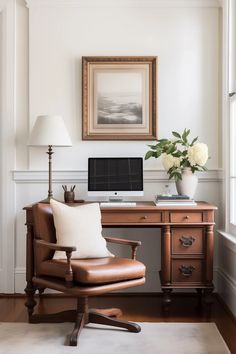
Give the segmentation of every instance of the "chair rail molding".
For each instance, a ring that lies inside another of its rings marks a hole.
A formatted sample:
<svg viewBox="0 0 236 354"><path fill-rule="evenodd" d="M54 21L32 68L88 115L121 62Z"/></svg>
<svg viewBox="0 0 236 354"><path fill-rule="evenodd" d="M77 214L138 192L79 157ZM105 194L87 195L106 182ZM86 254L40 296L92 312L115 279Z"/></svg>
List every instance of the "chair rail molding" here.
<svg viewBox="0 0 236 354"><path fill-rule="evenodd" d="M14 170L12 173L12 177L15 183L48 183L48 171L44 170ZM65 182L76 182L87 183L87 170L66 170L64 171L53 171L53 175L52 177L53 181L58 183ZM147 183L170 182L168 178L167 173L163 170L144 170L144 182ZM213 169L206 172L199 173L199 183L218 182L222 182L222 169Z"/></svg>
<svg viewBox="0 0 236 354"><path fill-rule="evenodd" d="M12 179L11 172L15 167L15 47L16 43L15 30L15 10L16 4L15 0L8 0L6 1L0 1L0 5L2 28L2 40L1 44L2 60L1 74L0 78L1 92L1 101L2 105L0 115L0 138L2 147L0 153L1 194L0 195L0 219L5 221L0 224L0 292L7 293L14 292L14 268L15 256L14 252L15 246L15 227L14 223L15 207L15 184Z"/></svg>
<svg viewBox="0 0 236 354"><path fill-rule="evenodd" d="M151 7L156 8L163 7L161 8L178 7L198 7L217 8L222 6L221 1L219 0L118 0L120 1L114 0L26 0L27 7L31 8L36 7L58 7L62 6L87 7L114 7L119 8L124 7Z"/></svg>

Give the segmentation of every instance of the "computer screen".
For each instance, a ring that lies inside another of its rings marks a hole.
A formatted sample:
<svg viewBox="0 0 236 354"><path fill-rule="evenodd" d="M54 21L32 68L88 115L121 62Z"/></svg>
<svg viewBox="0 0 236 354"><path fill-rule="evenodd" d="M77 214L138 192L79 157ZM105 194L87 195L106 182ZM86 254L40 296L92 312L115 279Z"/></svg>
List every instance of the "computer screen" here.
<svg viewBox="0 0 236 354"><path fill-rule="evenodd" d="M143 195L143 159L139 157L122 158L110 157L104 158L89 158L88 163L88 195L113 196L124 196L137 195L135 196Z"/></svg>

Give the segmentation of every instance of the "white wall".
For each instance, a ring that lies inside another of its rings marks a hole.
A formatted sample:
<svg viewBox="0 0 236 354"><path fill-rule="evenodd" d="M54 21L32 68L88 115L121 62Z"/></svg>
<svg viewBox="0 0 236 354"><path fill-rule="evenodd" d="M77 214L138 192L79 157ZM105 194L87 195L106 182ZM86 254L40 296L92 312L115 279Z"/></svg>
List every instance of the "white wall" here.
<svg viewBox="0 0 236 354"><path fill-rule="evenodd" d="M200 139L208 143L211 156L208 168L218 168L218 148L215 143L218 139L218 74L219 16L217 8L172 8L104 7L44 6L40 7L31 5L30 9L29 44L30 65L29 70L30 94L30 122L31 128L37 115L57 112L63 115L73 141L73 147L69 149L59 149L55 158L55 169L86 169L88 156L104 156L108 150L110 155L143 155L147 149L145 142L105 141L101 143L81 140L81 56L86 55L155 55L159 56L158 73L158 116L159 137L169 136L172 130L182 130L186 127L191 128L193 136L199 135ZM46 160L43 156L43 150L32 148L30 152L29 169L46 168ZM161 168L160 161L149 161L145 163L145 168Z"/></svg>
<svg viewBox="0 0 236 354"><path fill-rule="evenodd" d="M55 197L62 199L61 183L76 184L77 197L86 198L87 158L91 156L108 156L107 150L110 156L144 156L148 142L127 141L97 142L81 140L81 55L157 55L159 60L158 71L158 137L170 136L172 130L182 131L185 127L190 128L193 136L198 135L201 141L208 143L211 158L208 164L210 172L202 174L197 193L196 199L203 199L220 206L220 189L221 184L219 154L220 146L218 142L220 117L219 111L219 10L215 1L208 2L200 1L201 6L188 7L189 1L184 2L186 6L157 6L159 2L151 1L145 8L145 1L127 1L128 7L123 1L118 7L112 0L110 5L80 6L81 1L28 1L29 10L24 7L22 1L17 0L17 48L17 87L16 162L13 177L16 189L16 215L15 240L16 244L15 265L15 292L22 292L25 285L25 234L23 206L45 197L47 193L47 157L43 149L26 148L26 141L28 130L33 124L37 115L59 113L63 115L73 141L73 148L57 149L54 158L54 182L53 186ZM148 280L146 285L136 291L160 291L157 273L160 267L160 237L158 229L115 230L105 230L106 233L142 240L143 246L140 250L139 259L145 262L148 268ZM149 160L144 164L145 200L152 200L155 194L162 191L164 185L167 181L159 160ZM214 5L205 8L204 4L210 4ZM29 50L29 65L26 57ZM27 26L29 11L29 29ZM171 187L173 191L175 187L172 182Z"/></svg>

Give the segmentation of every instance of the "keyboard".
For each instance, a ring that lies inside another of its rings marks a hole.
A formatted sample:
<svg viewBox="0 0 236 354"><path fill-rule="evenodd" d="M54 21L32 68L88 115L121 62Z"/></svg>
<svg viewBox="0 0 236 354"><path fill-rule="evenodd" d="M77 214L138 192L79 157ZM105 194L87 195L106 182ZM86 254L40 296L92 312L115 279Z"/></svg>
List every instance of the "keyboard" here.
<svg viewBox="0 0 236 354"><path fill-rule="evenodd" d="M100 205L100 207L119 207L117 208L122 207L136 207L136 202L101 202Z"/></svg>

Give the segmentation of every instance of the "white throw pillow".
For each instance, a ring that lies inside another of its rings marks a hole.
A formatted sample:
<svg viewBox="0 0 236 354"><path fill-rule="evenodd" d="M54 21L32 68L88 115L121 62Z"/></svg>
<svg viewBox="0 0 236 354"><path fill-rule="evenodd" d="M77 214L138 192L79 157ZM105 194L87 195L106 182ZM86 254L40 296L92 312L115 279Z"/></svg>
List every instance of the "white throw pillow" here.
<svg viewBox="0 0 236 354"><path fill-rule="evenodd" d="M97 258L114 256L107 250L106 242L102 235L101 216L100 208L98 203L94 203L77 206L69 206L51 199L50 202L53 214L54 223L56 231L57 244L64 246L76 246L77 250L72 253L72 258ZM58 259L66 258L65 252L61 251L56 251L53 258Z"/></svg>

